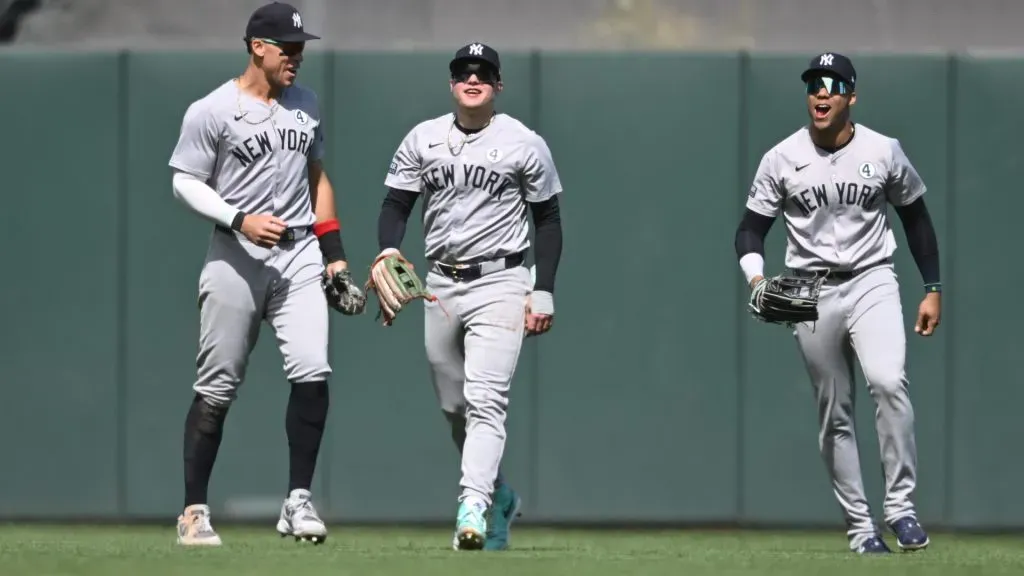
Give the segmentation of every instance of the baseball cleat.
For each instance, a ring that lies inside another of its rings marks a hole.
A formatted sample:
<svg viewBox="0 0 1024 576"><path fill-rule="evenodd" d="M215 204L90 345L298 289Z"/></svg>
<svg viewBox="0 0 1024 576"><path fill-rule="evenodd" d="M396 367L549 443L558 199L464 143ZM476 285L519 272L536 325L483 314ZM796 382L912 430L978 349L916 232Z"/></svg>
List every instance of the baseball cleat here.
<svg viewBox="0 0 1024 576"><path fill-rule="evenodd" d="M891 550L880 536L876 535L864 540L857 548L855 552L859 554L882 554L891 553Z"/></svg>
<svg viewBox="0 0 1024 576"><path fill-rule="evenodd" d="M186 507L182 514L178 517L177 526L177 543L184 546L220 546L222 542L219 536L212 527L210 520L210 510L208 506L199 504Z"/></svg>
<svg viewBox="0 0 1024 576"><path fill-rule="evenodd" d="M487 527L487 522L485 517L487 510L483 503L475 499L468 499L460 503L457 518L457 524L453 544L453 550L480 550L485 546Z"/></svg>
<svg viewBox="0 0 1024 576"><path fill-rule="evenodd" d="M915 551L924 549L929 545L930 541L927 534L914 516L908 516L897 520L888 526L896 536L898 547L904 551Z"/></svg>
<svg viewBox="0 0 1024 576"><path fill-rule="evenodd" d="M327 530L311 501L311 493L307 490L297 489L292 491L287 499L283 502L280 516L277 526L277 530L282 537L293 536L296 541L307 541L317 545L323 543L327 537Z"/></svg>
<svg viewBox="0 0 1024 576"><path fill-rule="evenodd" d="M495 490L491 507L488 511L486 536L486 540L483 550L490 551L507 550L510 538L511 524L520 515L521 499L515 491L506 483Z"/></svg>

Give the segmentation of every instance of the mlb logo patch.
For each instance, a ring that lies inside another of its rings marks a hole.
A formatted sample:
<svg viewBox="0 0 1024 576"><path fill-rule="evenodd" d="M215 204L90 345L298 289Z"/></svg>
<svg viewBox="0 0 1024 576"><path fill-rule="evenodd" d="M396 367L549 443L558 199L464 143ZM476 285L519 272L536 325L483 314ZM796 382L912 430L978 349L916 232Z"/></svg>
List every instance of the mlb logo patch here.
<svg viewBox="0 0 1024 576"><path fill-rule="evenodd" d="M397 173L398 166L397 162L393 161L390 164L389 170L389 174L394 175L398 174Z"/></svg>

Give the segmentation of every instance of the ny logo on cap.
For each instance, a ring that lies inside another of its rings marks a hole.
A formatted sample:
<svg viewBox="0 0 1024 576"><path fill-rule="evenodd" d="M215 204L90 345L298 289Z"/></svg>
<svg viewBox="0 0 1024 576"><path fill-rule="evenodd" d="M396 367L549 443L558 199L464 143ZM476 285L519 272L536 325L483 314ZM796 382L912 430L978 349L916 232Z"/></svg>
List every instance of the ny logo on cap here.
<svg viewBox="0 0 1024 576"><path fill-rule="evenodd" d="M483 46L480 44L472 44L469 48L469 54L477 56L482 56L483 52Z"/></svg>
<svg viewBox="0 0 1024 576"><path fill-rule="evenodd" d="M292 20L294 27L302 29L302 20L300 15L298 12L294 12L292 16Z"/></svg>
<svg viewBox="0 0 1024 576"><path fill-rule="evenodd" d="M823 54L820 58L819 65L826 66L832 66L834 57L832 54Z"/></svg>

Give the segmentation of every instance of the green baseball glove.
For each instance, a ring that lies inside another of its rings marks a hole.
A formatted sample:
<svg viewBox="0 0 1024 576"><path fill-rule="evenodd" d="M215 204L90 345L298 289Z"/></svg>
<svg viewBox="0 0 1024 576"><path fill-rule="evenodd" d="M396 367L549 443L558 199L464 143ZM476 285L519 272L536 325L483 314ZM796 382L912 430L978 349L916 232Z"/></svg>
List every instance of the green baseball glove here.
<svg viewBox="0 0 1024 576"><path fill-rule="evenodd" d="M418 298L431 301L436 301L436 297L430 294L413 270L413 266L397 251L382 253L374 262L371 267L369 279L366 286L368 290L373 290L377 295L380 307L377 318L384 317L384 326L390 326L397 315L408 302Z"/></svg>
<svg viewBox="0 0 1024 576"><path fill-rule="evenodd" d="M790 325L803 322L814 321L818 319L817 307L821 286L825 279L826 274L820 274L814 277L800 277L785 275L778 275L771 278L762 278L752 290L748 304L749 309L754 317L763 322Z"/></svg>

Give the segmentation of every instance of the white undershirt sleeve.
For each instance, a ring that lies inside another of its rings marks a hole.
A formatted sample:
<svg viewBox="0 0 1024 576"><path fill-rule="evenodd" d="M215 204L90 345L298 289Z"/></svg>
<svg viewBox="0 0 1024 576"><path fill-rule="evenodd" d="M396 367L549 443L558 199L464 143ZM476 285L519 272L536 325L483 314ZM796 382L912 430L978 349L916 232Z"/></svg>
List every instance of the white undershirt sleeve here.
<svg viewBox="0 0 1024 576"><path fill-rule="evenodd" d="M220 195L203 181L196 177L183 171L175 170L172 180L172 185L175 197L195 212L217 223L230 228L233 220L239 211L226 203Z"/></svg>

